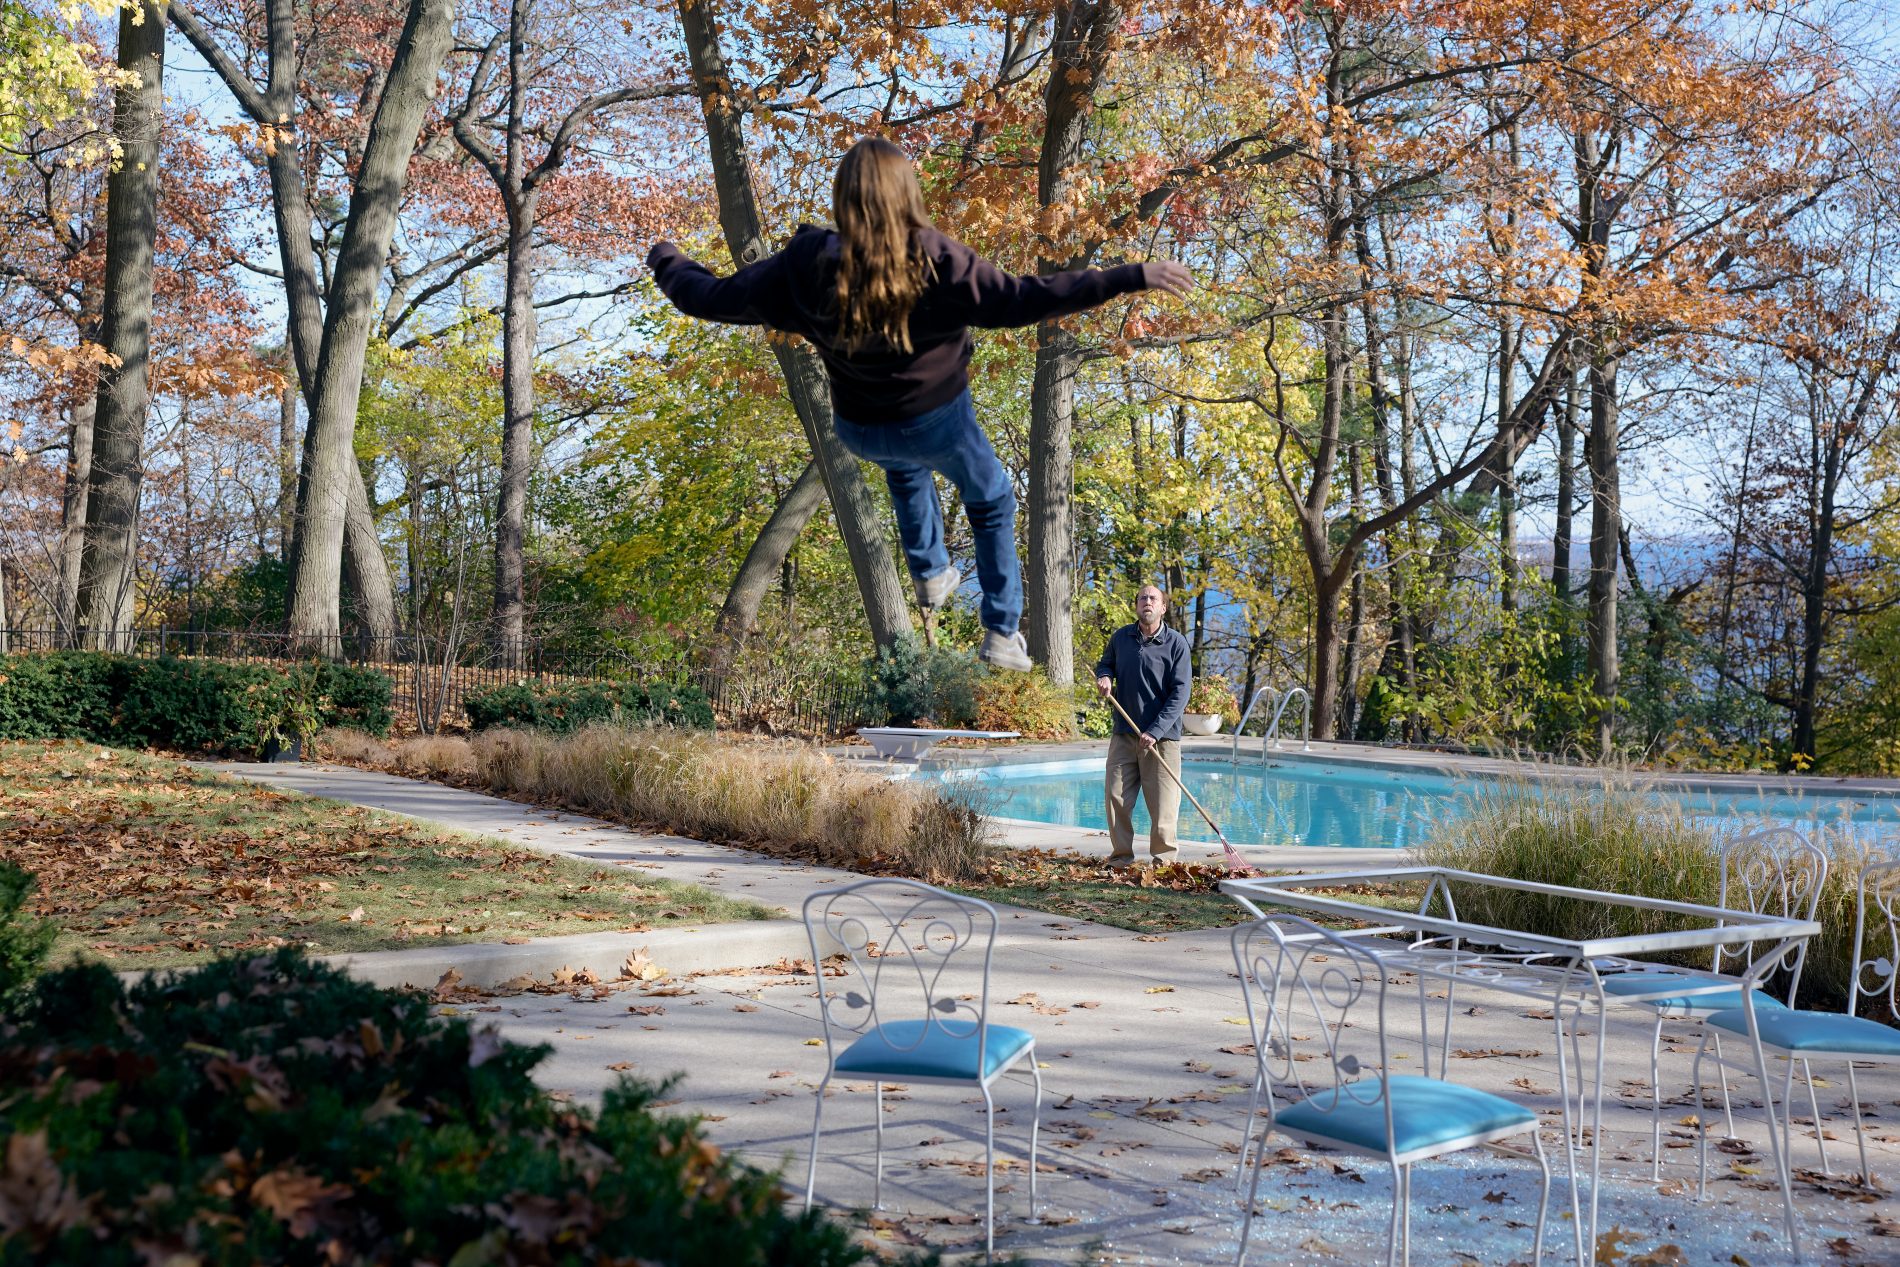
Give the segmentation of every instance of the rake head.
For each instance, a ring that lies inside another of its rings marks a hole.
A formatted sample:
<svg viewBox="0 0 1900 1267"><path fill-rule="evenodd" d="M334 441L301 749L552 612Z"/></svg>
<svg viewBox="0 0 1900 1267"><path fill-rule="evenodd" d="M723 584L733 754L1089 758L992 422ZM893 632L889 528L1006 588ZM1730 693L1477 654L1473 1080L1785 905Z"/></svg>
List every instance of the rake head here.
<svg viewBox="0 0 1900 1267"><path fill-rule="evenodd" d="M1242 875L1254 875L1254 869L1244 859L1222 833L1220 837L1224 852L1224 861L1230 873Z"/></svg>

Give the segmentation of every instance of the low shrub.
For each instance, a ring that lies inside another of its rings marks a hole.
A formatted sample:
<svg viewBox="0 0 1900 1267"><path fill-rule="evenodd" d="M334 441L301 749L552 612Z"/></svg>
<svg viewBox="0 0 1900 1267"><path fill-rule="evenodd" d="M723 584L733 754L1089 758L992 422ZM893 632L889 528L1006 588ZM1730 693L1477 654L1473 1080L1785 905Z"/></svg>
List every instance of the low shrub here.
<svg viewBox="0 0 1900 1267"><path fill-rule="evenodd" d="M891 780L879 774L842 768L817 748L799 744L733 743L691 731L594 727L564 737L531 731L491 730L468 742L476 778L495 790L564 805L635 825L861 870L889 870L939 884L960 881L979 874L987 849L983 816L970 804L926 780Z"/></svg>
<svg viewBox="0 0 1900 1267"><path fill-rule="evenodd" d="M657 723L671 726L710 729L714 723L712 708L703 691L689 683L576 683L541 689L530 683L517 683L470 695L463 702L474 731L498 727L542 730L563 735L594 724L639 725Z"/></svg>
<svg viewBox="0 0 1900 1267"><path fill-rule="evenodd" d="M976 684L974 725L976 729L1019 732L1028 739L1070 739L1076 732L1071 688L1055 686L1040 672L1021 673L1004 671L986 673Z"/></svg>
<svg viewBox="0 0 1900 1267"><path fill-rule="evenodd" d="M972 652L928 647L915 634L905 634L886 647L881 647L867 665L868 711L884 725L913 726L971 727L977 721L980 684L984 676L983 667Z"/></svg>
<svg viewBox="0 0 1900 1267"><path fill-rule="evenodd" d="M1600 784L1585 786L1488 781L1461 798L1455 811L1431 825L1417 854L1422 863L1557 885L1712 905L1722 892L1719 844L1727 834L1755 829L1760 823L1726 819L1720 832L1706 819L1692 817L1671 798L1653 796L1641 785L1607 776ZM1554 936L1592 938L1658 932L1683 926L1677 916L1488 887L1453 885L1460 919ZM1824 931L1811 943L1798 1002L1805 1007L1837 1007L1844 1003L1851 969L1855 890L1866 855L1864 846L1825 834L1819 842L1831 853L1831 866L1816 917ZM1711 965L1708 950L1657 959L1703 970Z"/></svg>
<svg viewBox="0 0 1900 1267"><path fill-rule="evenodd" d="M0 1263L119 1265L190 1262L213 1267L322 1263L848 1265L868 1260L843 1227L816 1215L787 1215L776 1178L737 1164L700 1136L693 1121L655 1114L657 1087L621 1080L596 1114L552 1101L530 1078L551 1048L519 1046L462 1018L437 1017L426 994L376 989L289 951L223 961L127 987L98 965L43 975L15 1028L0 1030L0 1146L23 1195L0 1228Z"/></svg>
<svg viewBox="0 0 1900 1267"><path fill-rule="evenodd" d="M392 719L392 685L379 671L323 661L291 665L262 665L170 657L147 659L88 651L57 651L0 658L0 739L77 739L111 745L211 752L257 751L267 738L313 733L322 726L349 726L379 734L387 732Z"/></svg>
<svg viewBox="0 0 1900 1267"><path fill-rule="evenodd" d="M58 932L54 922L37 918L25 908L36 886L34 876L12 863L0 862L0 1016L10 1015L19 1005L46 962Z"/></svg>
<svg viewBox="0 0 1900 1267"><path fill-rule="evenodd" d="M1080 736L1091 739L1103 739L1112 736L1115 718L1111 709L1098 690L1093 679L1078 683L1073 688L1073 710L1076 720L1075 727Z"/></svg>

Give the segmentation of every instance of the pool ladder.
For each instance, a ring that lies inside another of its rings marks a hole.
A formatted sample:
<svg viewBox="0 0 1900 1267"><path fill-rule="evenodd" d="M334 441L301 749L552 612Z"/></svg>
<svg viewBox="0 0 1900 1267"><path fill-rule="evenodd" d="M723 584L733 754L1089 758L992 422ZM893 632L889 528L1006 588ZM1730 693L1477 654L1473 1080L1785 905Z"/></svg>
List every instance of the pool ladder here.
<svg viewBox="0 0 1900 1267"><path fill-rule="evenodd" d="M1233 734L1230 746L1230 763L1237 764L1239 738L1253 711L1262 698L1271 696L1275 702L1271 719L1263 738L1262 759L1264 763L1268 749L1278 749L1280 741L1279 729L1286 710L1296 697L1304 704L1301 714L1301 736L1302 750L1310 750L1311 696L1306 688L1296 686L1283 693L1270 686L1257 689L1249 701Z"/></svg>

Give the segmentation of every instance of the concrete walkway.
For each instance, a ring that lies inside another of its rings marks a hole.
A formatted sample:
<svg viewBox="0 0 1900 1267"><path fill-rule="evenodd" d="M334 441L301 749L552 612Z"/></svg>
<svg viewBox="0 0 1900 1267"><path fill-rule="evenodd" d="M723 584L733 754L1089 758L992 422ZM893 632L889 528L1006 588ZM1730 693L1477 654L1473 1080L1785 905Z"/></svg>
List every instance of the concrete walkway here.
<svg viewBox="0 0 1900 1267"><path fill-rule="evenodd" d="M999 1177L999 1250L1035 1263L1230 1262L1236 1246L1235 1156L1253 1064L1225 932L1150 937L1006 908L995 958L992 1017L1035 1033L1046 1091L1041 1113L1043 1220L1027 1224L1021 1162L1032 1104L1026 1080L1004 1080L997 1118L998 1155L1015 1159ZM670 1095L681 1111L704 1115L711 1139L762 1166L786 1165L788 1185L802 1191L813 1098L824 1062L811 979L778 965L673 979L634 988L465 999L451 1008L493 1021L508 1038L552 1046L539 1078L555 1093L591 1103L621 1074L679 1079ZM1664 1183L1648 1181L1648 1028L1630 1011L1612 1014L1605 1119L1606 1182L1600 1223L1627 1264L1787 1264L1752 1085L1736 1079L1739 1141L1711 1154L1711 1198L1693 1201L1694 1151L1681 1104L1667 1110ZM311 766L218 766L224 772L597 861L634 866L787 909L847 875L673 837L650 835L456 789L351 769ZM954 1088L919 1086L885 1094L886 1209L856 1216L878 1243L980 1251L982 1103ZM1369 1262L1383 1249L1392 1186L1379 1165L1295 1149L1274 1154L1263 1181L1251 1261L1259 1264ZM1414 1261L1420 1265L1529 1262L1537 1169L1518 1159L1473 1151L1416 1167L1412 1200ZM1461 991L1452 1078L1515 1098L1555 1121L1557 1075L1550 1026L1520 1000ZM1798 1183L1807 1262L1900 1262L1896 1204L1885 1196ZM818 1181L819 1200L849 1213L871 1203L872 1086L834 1082ZM1876 1176L1900 1176L1900 1074L1864 1072L1860 1085ZM1818 1070L1829 1151L1838 1171L1853 1154L1841 1070ZM1665 1050L1665 1092L1687 1091L1689 1048L1675 1041ZM1573 1261L1570 1221L1553 1212L1546 1261ZM1797 1126L1796 1163L1815 1167L1815 1142ZM1395 1040L1393 1061L1419 1062L1418 1046Z"/></svg>

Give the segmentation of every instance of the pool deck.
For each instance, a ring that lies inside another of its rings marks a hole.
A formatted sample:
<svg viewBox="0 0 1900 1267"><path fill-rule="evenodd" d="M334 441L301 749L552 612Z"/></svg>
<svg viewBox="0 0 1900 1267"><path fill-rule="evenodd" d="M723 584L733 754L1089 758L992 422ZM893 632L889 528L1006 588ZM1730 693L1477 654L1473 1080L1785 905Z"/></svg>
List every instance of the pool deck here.
<svg viewBox="0 0 1900 1267"><path fill-rule="evenodd" d="M1345 765L1401 773L1429 774L1458 780L1521 779L1588 785L1604 779L1606 771L1596 767L1559 765L1372 744L1286 740L1263 754L1264 739L1244 736L1238 746L1242 763ZM1900 802L1900 779L1891 779L1627 770L1609 772L1619 778L1667 791L1833 796ZM1105 760L1107 740L1015 742L937 748L918 769L933 770ZM1393 851L1374 847L1272 846L1234 842L1250 862L1267 870L1337 869L1390 860ZM1108 852L1107 834L1104 830L995 817L999 843L1012 847L1092 854ZM1187 861L1212 861L1222 856L1220 846L1184 838L1206 832L1190 805L1182 806L1180 855ZM1231 736L1185 738L1182 751L1187 760L1228 760L1233 752ZM891 767L865 744L843 744L827 749L835 758L854 764Z"/></svg>

